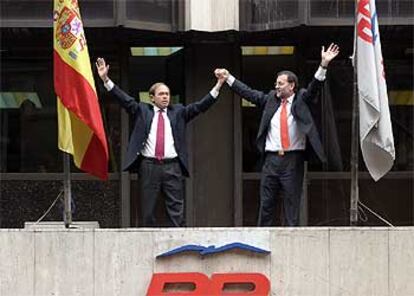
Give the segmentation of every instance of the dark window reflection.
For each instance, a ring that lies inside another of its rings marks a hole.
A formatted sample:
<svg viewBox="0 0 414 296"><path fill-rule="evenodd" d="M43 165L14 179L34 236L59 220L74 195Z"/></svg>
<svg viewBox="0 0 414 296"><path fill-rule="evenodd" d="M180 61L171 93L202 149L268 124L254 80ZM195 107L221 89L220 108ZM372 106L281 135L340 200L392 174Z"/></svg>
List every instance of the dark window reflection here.
<svg viewBox="0 0 414 296"><path fill-rule="evenodd" d="M316 25L321 24L326 25L328 20L334 26L340 24L345 24L352 25L355 12L355 5L356 1L352 0L306 0L301 1L295 0L240 0L240 30L257 31L281 28L295 26L302 24L309 24ZM396 20L399 23L410 24L409 18L413 18L414 2L411 0L376 0L377 13L381 23L381 19L385 18L395 24Z"/></svg>
<svg viewBox="0 0 414 296"><path fill-rule="evenodd" d="M34 3L32 3L36 1L24 0L1 0L1 7L0 11L1 19L19 19L23 20L28 19L34 19L39 20L48 19L53 20L53 13L52 15L53 8L53 1L37 1Z"/></svg>
<svg viewBox="0 0 414 296"><path fill-rule="evenodd" d="M168 23L168 24L172 22L172 15L173 17L172 9L173 5L171 0L142 0L138 1L132 0L127 0L126 3L127 19L132 20L152 22Z"/></svg>
<svg viewBox="0 0 414 296"><path fill-rule="evenodd" d="M1 5L0 14L2 19L32 20L45 20L50 19L52 22L53 14L53 1L49 1L43 0L44 1L22 0L2 0ZM81 15L84 20L95 19L112 19L114 10L114 0L79 0L78 3L79 3Z"/></svg>
<svg viewBox="0 0 414 296"><path fill-rule="evenodd" d="M240 15L240 26L241 30L265 30L279 28L294 23L298 24L299 10L299 0L240 0L240 9L239 7Z"/></svg>
<svg viewBox="0 0 414 296"><path fill-rule="evenodd" d="M354 2L356 1L350 0L314 0L310 1L310 5L311 17L325 17L334 18L349 17L353 17L354 13Z"/></svg>
<svg viewBox="0 0 414 296"><path fill-rule="evenodd" d="M396 17L400 17L404 16L413 18L414 6L414 1L410 0L395 0L397 1L393 1L393 16Z"/></svg>
<svg viewBox="0 0 414 296"><path fill-rule="evenodd" d="M1 147L2 151L1 172L35 172L58 171L60 167L59 154L57 150L56 98L53 91L52 61L31 57L21 61L13 58L3 60L1 69L2 75L1 88L3 105L1 109ZM39 106L29 99L29 94L35 94L38 101ZM15 103L4 105L5 101L15 101Z"/></svg>
<svg viewBox="0 0 414 296"><path fill-rule="evenodd" d="M355 12L355 0L311 0L310 3L310 12L311 17L341 18L346 17L353 17ZM377 13L380 19L384 17L399 17L408 16L412 17L413 10L414 6L413 1L409 0L376 0L376 5Z"/></svg>
<svg viewBox="0 0 414 296"><path fill-rule="evenodd" d="M0 108L0 172L63 172L62 153L57 147L57 138L58 130L57 123L56 98L53 82L53 63L51 53L47 47L34 45L22 48L14 47L10 45L2 50L1 69ZM97 82L97 88L104 124L106 130L110 155L109 172L119 171L120 145L120 110L118 105L107 98L101 90L102 83ZM111 75L115 80L119 75L117 63L109 57L111 61ZM40 40L51 37L47 34L43 35L34 30L26 30L27 35L36 34ZM72 162L71 172L80 172ZM92 49L89 56L94 57Z"/></svg>

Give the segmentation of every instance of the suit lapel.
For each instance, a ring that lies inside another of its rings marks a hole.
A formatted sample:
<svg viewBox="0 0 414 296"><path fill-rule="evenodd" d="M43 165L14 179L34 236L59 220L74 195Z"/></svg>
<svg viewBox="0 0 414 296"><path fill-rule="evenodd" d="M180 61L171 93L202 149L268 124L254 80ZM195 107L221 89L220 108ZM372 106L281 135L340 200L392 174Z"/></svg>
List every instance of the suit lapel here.
<svg viewBox="0 0 414 296"><path fill-rule="evenodd" d="M260 126L259 133L259 137L263 132L264 134L267 130L270 124L270 122L276 111L279 108L280 104L280 100L275 97L275 92L273 91L269 93L269 96L265 106L261 125Z"/></svg>
<svg viewBox="0 0 414 296"><path fill-rule="evenodd" d="M151 128L152 121L154 116L154 106L149 104L148 105L148 112L146 112L146 115L147 117L145 121L146 127L145 125L145 130L148 135Z"/></svg>
<svg viewBox="0 0 414 296"><path fill-rule="evenodd" d="M168 106L167 111L167 116L170 122L171 126L173 130L175 129L176 117L176 113L173 111L175 111L173 105L169 105L171 106Z"/></svg>
<svg viewBox="0 0 414 296"><path fill-rule="evenodd" d="M296 109L298 100L297 99L298 93L295 93L295 95L293 99L291 109L291 114L294 115L292 116L296 118Z"/></svg>
<svg viewBox="0 0 414 296"><path fill-rule="evenodd" d="M276 112L280 105L280 99L276 98L274 95L274 93L273 92L267 103L265 108L264 119L267 127L270 122L273 116Z"/></svg>

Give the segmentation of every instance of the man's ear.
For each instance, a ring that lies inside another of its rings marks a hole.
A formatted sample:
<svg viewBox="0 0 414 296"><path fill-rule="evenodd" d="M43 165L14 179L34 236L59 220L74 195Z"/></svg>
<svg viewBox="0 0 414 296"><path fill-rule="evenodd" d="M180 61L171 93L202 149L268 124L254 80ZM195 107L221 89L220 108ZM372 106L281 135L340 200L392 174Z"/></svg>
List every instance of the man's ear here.
<svg viewBox="0 0 414 296"><path fill-rule="evenodd" d="M149 97L151 102L154 102L154 98L153 100L154 96L150 94Z"/></svg>

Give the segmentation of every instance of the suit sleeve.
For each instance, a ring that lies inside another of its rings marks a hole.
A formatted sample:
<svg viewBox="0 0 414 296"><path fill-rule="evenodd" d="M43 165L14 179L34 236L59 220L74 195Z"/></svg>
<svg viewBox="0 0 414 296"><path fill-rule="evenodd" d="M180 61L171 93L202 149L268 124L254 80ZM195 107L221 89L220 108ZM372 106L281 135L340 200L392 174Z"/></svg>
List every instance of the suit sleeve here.
<svg viewBox="0 0 414 296"><path fill-rule="evenodd" d="M129 95L116 85L115 85L109 93L113 95L118 101L120 104L129 114L134 115L137 111L139 107L139 101Z"/></svg>
<svg viewBox="0 0 414 296"><path fill-rule="evenodd" d="M186 122L190 121L196 117L198 115L208 110L213 104L217 102L217 98L215 98L209 93L206 95L200 100L196 102L190 104L184 107L184 115Z"/></svg>
<svg viewBox="0 0 414 296"><path fill-rule="evenodd" d="M232 85L231 84L231 89L238 94L238 95L252 103L261 108L263 108L266 102L266 98L265 100L266 95L264 92L253 89L248 86L239 80L236 79Z"/></svg>
<svg viewBox="0 0 414 296"><path fill-rule="evenodd" d="M307 88L306 89L303 94L303 100L308 104L316 104L318 101L318 93L320 90L324 82L324 81L317 80L316 78L313 78L311 82L309 83Z"/></svg>

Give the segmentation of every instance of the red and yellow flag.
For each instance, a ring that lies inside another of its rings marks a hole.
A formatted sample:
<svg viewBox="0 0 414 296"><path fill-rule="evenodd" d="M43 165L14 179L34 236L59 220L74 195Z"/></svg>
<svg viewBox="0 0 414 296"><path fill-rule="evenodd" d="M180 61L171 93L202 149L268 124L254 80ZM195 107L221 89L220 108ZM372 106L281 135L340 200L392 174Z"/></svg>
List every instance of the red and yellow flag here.
<svg viewBox="0 0 414 296"><path fill-rule="evenodd" d="M108 148L92 72L84 31L77 0L54 0L54 85L57 96L58 130L59 130L58 143L59 149L73 155L75 165L82 170L100 178L106 180L108 175Z"/></svg>

